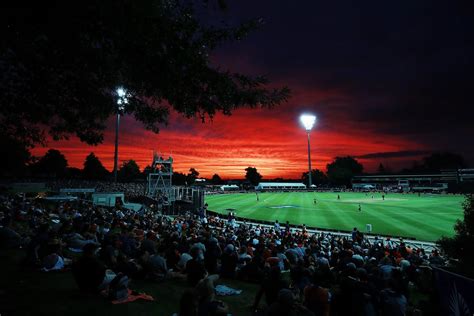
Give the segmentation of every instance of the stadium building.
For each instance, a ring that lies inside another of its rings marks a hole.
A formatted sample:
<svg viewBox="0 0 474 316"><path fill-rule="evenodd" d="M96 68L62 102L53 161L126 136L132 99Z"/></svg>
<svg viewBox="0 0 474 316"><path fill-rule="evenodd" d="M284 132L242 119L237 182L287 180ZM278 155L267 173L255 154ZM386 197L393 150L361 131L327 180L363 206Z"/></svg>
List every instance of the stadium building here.
<svg viewBox="0 0 474 316"><path fill-rule="evenodd" d="M305 190L307 186L302 183L298 183L270 182L263 182L258 184L255 188L255 189L260 191L273 190Z"/></svg>
<svg viewBox="0 0 474 316"><path fill-rule="evenodd" d="M241 188L237 185L233 184L229 185L224 185L220 186L220 189L225 192L232 191L239 191L240 189Z"/></svg>
<svg viewBox="0 0 474 316"><path fill-rule="evenodd" d="M456 170L443 170L439 173L421 174L406 174L384 175L372 175L354 176L352 180L352 188L358 190L364 190L369 187L380 190L388 190L408 192L445 192L449 190L456 190L463 186L472 186L474 183L474 169L458 169Z"/></svg>

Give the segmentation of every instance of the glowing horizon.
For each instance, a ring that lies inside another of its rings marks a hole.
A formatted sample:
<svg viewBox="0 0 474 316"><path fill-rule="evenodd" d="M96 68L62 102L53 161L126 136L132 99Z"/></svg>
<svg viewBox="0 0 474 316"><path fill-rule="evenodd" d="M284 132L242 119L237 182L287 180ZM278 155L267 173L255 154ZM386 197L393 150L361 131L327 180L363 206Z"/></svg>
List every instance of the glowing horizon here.
<svg viewBox="0 0 474 316"><path fill-rule="evenodd" d="M256 110L242 109L236 111L231 117L219 115L212 122L203 124L195 120L188 120L173 114L169 126L157 134L147 131L131 117L127 116L123 118L120 131L119 152L119 166L123 161L134 159L142 169L151 163L153 151L157 151L165 156L171 155L174 160L174 171L187 173L190 167L200 171L200 176L210 178L215 172L225 179L245 177L244 169L249 166L255 167L267 179L277 177L299 179L307 167L307 154L306 131L299 126L298 115L288 121L288 114L282 111L258 109ZM335 157L348 155L359 156L379 152L392 152L420 148L419 144L397 137L373 134L369 131L355 130L348 125L346 129L331 129L329 124L322 124L311 138L312 167L325 171L327 166ZM33 154L40 156L50 148L58 149L65 154L70 166L82 168L85 157L93 151L109 171L113 169L114 139L113 119L111 118L104 136L104 143L98 146L90 146L80 142L77 138L72 138L68 141L50 142L46 148L34 148ZM387 164L391 167L397 167L401 163L396 159L359 159L366 171L374 170L380 162Z"/></svg>

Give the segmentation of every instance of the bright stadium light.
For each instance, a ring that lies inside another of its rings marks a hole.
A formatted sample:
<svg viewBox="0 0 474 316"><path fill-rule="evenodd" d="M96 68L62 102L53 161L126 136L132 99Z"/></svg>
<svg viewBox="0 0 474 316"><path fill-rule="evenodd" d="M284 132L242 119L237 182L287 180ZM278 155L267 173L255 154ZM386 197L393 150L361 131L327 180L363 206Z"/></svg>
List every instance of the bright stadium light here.
<svg viewBox="0 0 474 316"><path fill-rule="evenodd" d="M308 166L309 170L308 177L309 189L311 189L312 185L311 165L310 144L310 132L314 126L316 122L316 116L309 114L304 114L300 116L300 120L305 129L307 133L308 145Z"/></svg>
<svg viewBox="0 0 474 316"><path fill-rule="evenodd" d="M116 90L117 98L117 109L116 128L115 143L114 166L113 172L114 176L114 181L117 182L118 166L118 134L120 122L120 115L124 112L126 104L128 104L128 99L129 95L127 92L127 90L122 87L118 87Z"/></svg>
<svg viewBox="0 0 474 316"><path fill-rule="evenodd" d="M300 116L300 120L306 130L306 131L310 131L313 127L316 121L316 116L308 114L304 114Z"/></svg>
<svg viewBox="0 0 474 316"><path fill-rule="evenodd" d="M126 93L126 90L121 87L118 87L116 91L118 96L120 97L124 97Z"/></svg>
<svg viewBox="0 0 474 316"><path fill-rule="evenodd" d="M119 87L116 89L117 97L117 108L119 112L123 112L125 109L125 105L128 104L128 99L127 90L121 87Z"/></svg>

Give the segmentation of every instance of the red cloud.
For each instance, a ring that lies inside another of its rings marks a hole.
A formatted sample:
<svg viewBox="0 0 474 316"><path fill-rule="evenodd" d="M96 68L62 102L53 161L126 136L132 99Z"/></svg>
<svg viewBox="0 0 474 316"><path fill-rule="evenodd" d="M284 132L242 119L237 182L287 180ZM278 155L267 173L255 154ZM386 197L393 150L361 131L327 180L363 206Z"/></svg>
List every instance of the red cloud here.
<svg viewBox="0 0 474 316"><path fill-rule="evenodd" d="M311 133L312 167L325 170L325 166L336 156L345 155L361 155L376 152L422 149L418 144L403 138L371 133L370 122L354 122L351 118L351 98L339 91L319 91L312 89L301 88L293 91L295 95L288 104L272 109L242 109L235 111L232 116L217 115L212 121L204 124L197 120L188 120L173 113L168 127L162 129L161 134L154 134L146 130L132 118L125 116L120 127L119 161L135 159L141 168L151 163L153 150L172 155L175 162L175 170L186 173L191 167L195 168L204 176L209 177L216 173L225 178L242 178L245 173L244 169L249 166L255 166L265 178L282 177L299 178L307 167L307 142L304 129L299 125L298 116L302 111L310 111L318 114L318 123ZM114 140L114 119L111 117L105 136L104 143L96 147L86 145L73 138L69 141L50 142L48 146L61 150L66 156L71 166L82 167L85 157L93 151L110 171L113 166ZM370 160L362 160L367 170L373 170L380 161ZM48 148L34 148L33 153L41 156Z"/></svg>

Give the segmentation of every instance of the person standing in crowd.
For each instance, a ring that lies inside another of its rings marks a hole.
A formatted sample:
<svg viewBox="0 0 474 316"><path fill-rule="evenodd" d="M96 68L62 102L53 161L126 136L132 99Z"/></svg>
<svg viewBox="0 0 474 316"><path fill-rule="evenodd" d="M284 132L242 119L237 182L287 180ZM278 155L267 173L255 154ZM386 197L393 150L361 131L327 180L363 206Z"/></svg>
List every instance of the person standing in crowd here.
<svg viewBox="0 0 474 316"><path fill-rule="evenodd" d="M274 229L276 232L280 232L280 225L277 219L274 224Z"/></svg>

